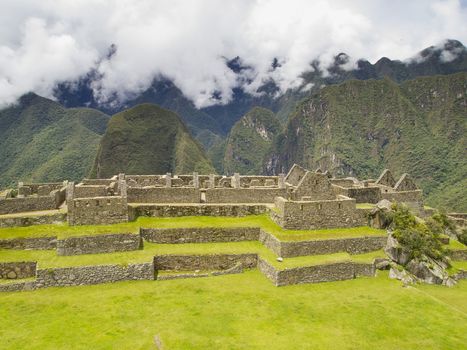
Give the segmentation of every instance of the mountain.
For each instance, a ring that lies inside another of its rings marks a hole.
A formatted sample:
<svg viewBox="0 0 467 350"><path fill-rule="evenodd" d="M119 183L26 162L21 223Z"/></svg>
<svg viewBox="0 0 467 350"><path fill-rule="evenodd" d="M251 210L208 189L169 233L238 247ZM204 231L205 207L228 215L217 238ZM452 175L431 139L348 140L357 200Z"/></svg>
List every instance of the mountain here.
<svg viewBox="0 0 467 350"><path fill-rule="evenodd" d="M269 153L273 140L281 130L281 125L272 111L264 108L255 107L240 119L232 128L226 142L225 153L223 163L224 173L231 174L238 171L242 174L260 174L262 170L262 166L265 156Z"/></svg>
<svg viewBox="0 0 467 350"><path fill-rule="evenodd" d="M394 171L409 172L423 188L428 204L463 211L467 210L465 191L467 187L466 129L467 117L467 72L452 75L421 77L398 84L389 78L378 80L348 80L341 84L328 86L301 102L290 117L285 132L277 137L274 147L264 166L265 173L276 173L287 170L294 162L313 169L319 167L337 175L353 175L363 178L376 178L385 167Z"/></svg>
<svg viewBox="0 0 467 350"><path fill-rule="evenodd" d="M18 181L57 181L65 179L76 180L80 179L90 171L100 139L105 131L109 116L99 111L86 108L77 108L67 109L53 101L31 93L22 97L16 105L0 110L0 187L11 186Z"/></svg>
<svg viewBox="0 0 467 350"><path fill-rule="evenodd" d="M172 112L153 104L142 104L112 116L99 147L91 175L99 178L108 177L123 172L129 174L164 174L168 172L180 174L195 171L202 173L215 172L200 144L192 138L186 127L178 116Z"/></svg>
<svg viewBox="0 0 467 350"><path fill-rule="evenodd" d="M130 100L121 105L100 105L94 98L91 87L92 80L100 78L96 72L91 72L76 83L60 83L54 94L60 102L67 107L79 107L86 106L99 109L108 114L113 114L141 103L152 103L157 104L178 114L187 125L191 133L203 144L205 143L199 134L207 130L225 139L233 125L253 107L258 106L272 110L281 122L286 123L288 117L294 110L296 104L325 86L342 83L347 80L356 79L361 80L390 78L398 83L421 76L441 75L467 71L467 50L461 42L454 40L447 40L442 45L428 47L420 52L411 60L404 62L383 57L373 64L364 59L358 60L354 69L348 69L350 57L343 53L336 55L332 64L324 72L318 61L310 60L309 68L302 74L303 83L300 87L288 90L278 97L278 86L271 80L260 86L254 95L245 92L245 85L241 84L232 91L233 98L229 103L216 105L199 109L185 96L175 84L165 77L156 77L149 88ZM226 61L226 67L239 76L239 81L249 84L249 80L241 79L240 74L245 70L254 68L243 66L240 56ZM218 155L221 143L213 143L216 149L211 152L209 147L203 146L207 152ZM277 69L279 66L276 58L271 64L271 70Z"/></svg>

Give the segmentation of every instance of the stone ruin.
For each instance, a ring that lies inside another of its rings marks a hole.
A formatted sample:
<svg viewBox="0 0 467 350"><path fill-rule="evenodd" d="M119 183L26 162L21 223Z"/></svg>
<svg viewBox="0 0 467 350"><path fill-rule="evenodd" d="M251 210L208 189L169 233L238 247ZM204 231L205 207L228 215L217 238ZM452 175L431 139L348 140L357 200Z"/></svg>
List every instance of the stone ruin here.
<svg viewBox="0 0 467 350"><path fill-rule="evenodd" d="M359 180L355 178L333 178L329 172L311 171L295 164L286 175L270 176L242 176L236 173L231 176L190 174L136 175L119 174L107 179L84 179L79 183L19 184L16 197L11 191L4 192L0 202L0 227L24 226L68 221L69 225L89 225L112 224L133 220L139 216L175 217L180 216L239 216L268 213L273 221L285 229L314 229L365 226L379 226L377 221L369 222L372 206L358 204L367 203L380 205L391 201L402 202L419 210L423 210L422 194L408 174L403 174L397 182L388 169L376 180ZM236 273L256 267L277 286L301 283L311 283L349 279L359 276L374 276L376 268L387 268L387 258L377 258L372 262L344 261L282 269L256 253L252 252L242 254L156 255L149 260L139 263L42 268L35 261L21 262L0 262L0 279L36 278L15 283L0 284L0 291L29 290L48 287L105 283L127 280L156 280ZM277 260L301 256L331 254L343 252L350 254L362 254L382 249L388 241L387 234L366 236L296 241L281 240L262 227L200 227L174 228L140 227L138 232L116 232L94 235L30 237L0 240L0 249L55 250L58 256L86 254L100 254L143 249L144 242L163 244L258 241L277 256ZM464 214L458 214L458 220L465 220ZM214 272L196 273L201 270Z"/></svg>
<svg viewBox="0 0 467 350"><path fill-rule="evenodd" d="M358 203L370 203L375 204L384 199L391 201L402 202L418 210L423 210L422 193L408 174L403 174L397 182L390 171L386 169L377 180L359 180L355 178L334 178L327 172L307 170L295 163L287 175L269 176L242 176L236 173L231 176L210 174L202 175L197 173L181 175L173 175L169 173L161 175L133 175L119 174L107 179L84 179L78 183L71 182L32 184L19 183L17 198L0 198L0 215L25 212L49 210L61 208L65 211L69 225L87 225L110 224L129 221L140 215L170 216L189 215L229 215L233 216L269 212L273 220L285 229L311 229L360 226L368 223L368 210L358 208Z"/></svg>

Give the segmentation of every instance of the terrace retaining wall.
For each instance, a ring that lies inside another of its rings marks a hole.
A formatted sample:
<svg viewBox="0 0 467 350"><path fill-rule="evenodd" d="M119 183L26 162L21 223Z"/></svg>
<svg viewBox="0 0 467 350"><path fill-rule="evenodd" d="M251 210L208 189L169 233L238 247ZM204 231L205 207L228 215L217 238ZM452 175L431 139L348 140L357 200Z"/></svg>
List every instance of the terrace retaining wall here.
<svg viewBox="0 0 467 350"><path fill-rule="evenodd" d="M25 278L34 277L36 273L36 262L0 262L0 279L20 279Z"/></svg>
<svg viewBox="0 0 467 350"><path fill-rule="evenodd" d="M37 269L35 289L39 288L63 286L89 285L130 280L154 280L154 265L151 261L150 263L128 264L130 265L106 265L86 266L59 268Z"/></svg>
<svg viewBox="0 0 467 350"><path fill-rule="evenodd" d="M50 237L20 238L0 239L0 249L28 250L52 250L56 248L57 237L52 236Z"/></svg>
<svg viewBox="0 0 467 350"><path fill-rule="evenodd" d="M287 258L292 257L312 255L319 255L336 253L341 252L346 252L350 254L360 254L382 249L384 248L387 242L387 236L379 236L375 237L362 237L352 238L330 239L307 241L280 241L280 256Z"/></svg>
<svg viewBox="0 0 467 350"><path fill-rule="evenodd" d="M20 227L36 225L51 224L65 222L67 218L67 213L55 213L57 214L52 214L28 216L27 215L18 217L4 217L0 218L0 228L11 227Z"/></svg>
<svg viewBox="0 0 467 350"><path fill-rule="evenodd" d="M345 262L330 264L289 268L282 270L277 269L263 259L259 258L258 263L258 267L263 274L277 286L282 286L295 284L327 282L345 280L354 278L357 276L375 276L375 269L374 264L369 264L349 262Z"/></svg>
<svg viewBox="0 0 467 350"><path fill-rule="evenodd" d="M214 254L212 255L160 255L154 257L154 266L155 270L176 270L180 271L189 270L226 270L240 264L242 268L253 268L257 266L257 254Z"/></svg>
<svg viewBox="0 0 467 350"><path fill-rule="evenodd" d="M281 241L271 234L262 230L259 238L260 242L279 256L286 258L301 256L331 254L341 252L346 252L350 254L360 254L377 250L382 249L385 247L387 240L387 236L368 236L352 238L314 240L304 241Z"/></svg>
<svg viewBox="0 0 467 350"><path fill-rule="evenodd" d="M122 251L134 251L142 248L141 238L139 234L125 233L121 233L119 234L104 234L89 236L81 236L69 237L65 239L61 239L57 241L57 255L72 255L89 254L108 253Z"/></svg>
<svg viewBox="0 0 467 350"><path fill-rule="evenodd" d="M142 238L149 242L156 243L167 243L171 244L176 243L197 243L220 242L254 241L259 239L260 229L252 227L235 227L231 228L209 227L200 228L199 226L195 228L167 228L153 229L155 228L146 229L142 228L140 231Z"/></svg>
<svg viewBox="0 0 467 350"><path fill-rule="evenodd" d="M449 254L452 260L467 260L467 249L463 249L465 250L450 250Z"/></svg>

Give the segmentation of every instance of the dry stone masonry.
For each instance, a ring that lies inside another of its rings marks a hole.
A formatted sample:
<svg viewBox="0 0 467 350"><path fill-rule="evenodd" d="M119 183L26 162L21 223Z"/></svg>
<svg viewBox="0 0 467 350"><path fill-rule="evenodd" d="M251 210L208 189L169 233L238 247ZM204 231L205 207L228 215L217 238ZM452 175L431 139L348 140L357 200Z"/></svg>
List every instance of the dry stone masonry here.
<svg viewBox="0 0 467 350"><path fill-rule="evenodd" d="M367 225L370 209L359 208L358 203L376 204L383 199L405 203L419 210L423 210L422 194L408 174L404 174L396 181L390 170L385 170L377 180L359 180L355 178L335 179L328 172L312 171L294 165L286 175L270 176L243 176L237 173L231 176L191 174L136 175L118 174L109 179L84 179L78 183L70 182L31 184L19 183L17 191L10 191L0 199L0 227L23 226L54 223L67 221L69 225L106 225L131 221L141 216L164 217L197 216L241 216L267 213L281 228L298 230L307 229L344 228ZM375 263L356 263L351 261L283 269L252 252L248 254L174 255L156 255L141 263L44 268L33 261L13 262L0 262L0 278L15 280L0 283L0 291L30 290L54 286L71 286L104 283L128 280L146 280L209 276L242 272L245 268L259 268L276 286L350 279L360 275L371 276L375 273ZM165 244L258 241L279 257L286 258L343 252L358 254L382 249L386 243L386 235L374 235L351 238L295 241L284 241L258 227L199 227L195 228L141 228L139 232L117 232L87 236L0 238L0 249L55 250L57 255L103 254L144 249L144 242ZM455 252L456 258L465 258L465 252ZM179 274L161 273L183 271Z"/></svg>

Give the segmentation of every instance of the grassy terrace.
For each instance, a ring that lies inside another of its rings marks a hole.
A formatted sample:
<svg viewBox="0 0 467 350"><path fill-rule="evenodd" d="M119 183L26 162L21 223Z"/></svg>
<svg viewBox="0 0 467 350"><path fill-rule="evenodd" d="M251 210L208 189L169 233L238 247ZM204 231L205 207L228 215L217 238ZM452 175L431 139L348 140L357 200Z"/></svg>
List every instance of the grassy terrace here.
<svg viewBox="0 0 467 350"><path fill-rule="evenodd" d="M384 235L385 231L364 226L364 227L337 229L311 230L284 230L270 219L268 215L253 215L244 217L213 217L205 216L170 218L157 218L141 217L132 222L111 225L79 226L69 226L65 224L40 225L25 227L0 228L0 239L23 237L32 237L55 236L62 238L72 236L105 234L106 233L120 233L125 232L138 233L140 227L147 228L172 228L195 227L261 227L268 232L272 233L281 240L297 240L320 239L346 238L376 235Z"/></svg>
<svg viewBox="0 0 467 350"><path fill-rule="evenodd" d="M158 336L166 349L323 349L334 350L413 349L465 349L467 338L465 327L467 320L467 280L451 288L428 285L419 285L403 288L400 282L388 279L387 273L378 272L377 278L358 278L354 280L314 284L298 285L276 288L257 269L236 275L159 282L137 281L69 288L51 288L29 292L0 294L0 329L2 349L156 349L153 337Z"/></svg>
<svg viewBox="0 0 467 350"><path fill-rule="evenodd" d="M341 253L316 256L308 256L284 259L282 263L276 261L277 256L271 251L257 241L248 241L246 242L208 243L184 244L164 244L144 243L144 249L135 251L110 253L104 254L91 254L71 256L58 256L54 250L47 251L29 250L0 250L0 261L37 261L40 268L55 267L63 267L93 265L108 264L125 264L148 262L156 255L172 254L176 255L229 254L257 253L276 267L281 269L302 266L323 264L346 261L354 261L371 263L375 257L384 256L383 252L379 251L358 255L350 255L346 253Z"/></svg>
<svg viewBox="0 0 467 350"><path fill-rule="evenodd" d="M446 247L451 250L463 250L467 249L467 246L466 246L460 242L456 240L452 239L450 239L449 243Z"/></svg>

